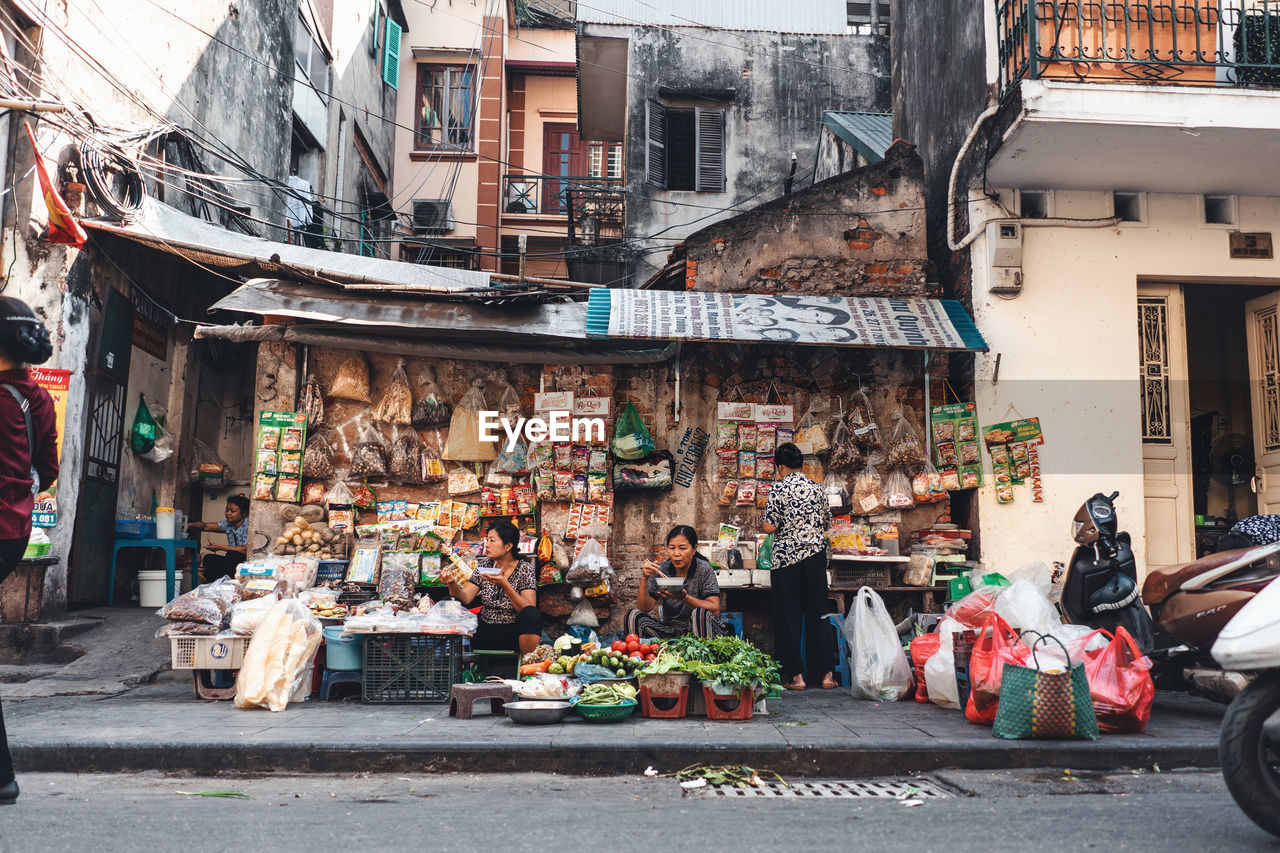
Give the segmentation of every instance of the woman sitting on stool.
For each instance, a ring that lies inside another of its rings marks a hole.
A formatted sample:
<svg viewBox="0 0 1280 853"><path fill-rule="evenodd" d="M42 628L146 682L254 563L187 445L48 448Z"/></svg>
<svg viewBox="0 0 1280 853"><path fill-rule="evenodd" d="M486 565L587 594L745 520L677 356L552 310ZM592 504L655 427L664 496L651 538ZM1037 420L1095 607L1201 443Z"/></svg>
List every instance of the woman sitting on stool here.
<svg viewBox="0 0 1280 853"><path fill-rule="evenodd" d="M666 539L668 559L661 563L647 562L642 568L644 582L638 590L637 608L629 611L625 618L625 631L643 637L671 638L691 632L707 639L728 634L732 631L720 618L720 591L715 574L708 560L696 551L697 536L692 526L678 525L669 532ZM660 577L685 579L679 589L661 589L657 583ZM655 617L649 613L657 602L660 616Z"/></svg>
<svg viewBox="0 0 1280 853"><path fill-rule="evenodd" d="M478 571L468 580L460 583L451 567L442 568L440 578L446 583L449 593L467 606L478 598L482 605L477 629L471 643L474 649L519 651L522 655L534 651L540 643L542 617L536 605L537 577L532 562L518 557L519 530L511 522L501 521L488 527L485 543L485 560L479 561L482 569L497 570L492 575Z"/></svg>

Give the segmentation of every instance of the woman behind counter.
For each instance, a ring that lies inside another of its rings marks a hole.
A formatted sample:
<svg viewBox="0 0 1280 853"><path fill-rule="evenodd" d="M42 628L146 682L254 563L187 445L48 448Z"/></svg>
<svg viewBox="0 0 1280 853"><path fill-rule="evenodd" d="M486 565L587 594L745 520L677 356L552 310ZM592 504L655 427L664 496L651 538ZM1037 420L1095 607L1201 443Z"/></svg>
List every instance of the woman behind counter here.
<svg viewBox="0 0 1280 853"><path fill-rule="evenodd" d="M666 538L668 559L660 563L650 561L642 567L643 580L637 595L637 608L630 610L625 617L625 632L643 637L671 638L692 632L705 639L728 634L731 630L720 618L720 592L714 571L708 560L696 551L697 535L692 526L680 525L671 529ZM657 581L661 577L685 579L681 589L667 591L659 588ZM659 608L657 618L650 613L656 602Z"/></svg>
<svg viewBox="0 0 1280 853"><path fill-rule="evenodd" d="M482 605L477 629L472 641L472 648L486 650L518 650L522 655L534 651L540 643L542 618L536 605L537 577L532 562L518 558L519 531L512 523L504 521L489 526L485 541L485 559L480 562L481 568L497 570L496 574L475 573L470 580L461 582L451 567L442 568L440 577L446 584L450 594L469 607L478 597Z"/></svg>

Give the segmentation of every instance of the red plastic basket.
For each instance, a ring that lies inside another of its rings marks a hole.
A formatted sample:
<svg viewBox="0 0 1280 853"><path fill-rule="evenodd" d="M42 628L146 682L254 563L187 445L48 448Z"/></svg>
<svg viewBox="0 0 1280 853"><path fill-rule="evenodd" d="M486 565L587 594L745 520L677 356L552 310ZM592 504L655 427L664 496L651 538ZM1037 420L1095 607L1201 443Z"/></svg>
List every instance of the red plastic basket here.
<svg viewBox="0 0 1280 853"><path fill-rule="evenodd" d="M646 686L640 686L639 696L642 714L646 718L671 719L682 719L686 717L689 692L689 687L686 683L677 693L656 693Z"/></svg>
<svg viewBox="0 0 1280 853"><path fill-rule="evenodd" d="M745 688L736 695L728 696L717 694L711 688L703 686L703 695L708 719L722 721L736 721L747 720L752 717L755 700L753 688Z"/></svg>

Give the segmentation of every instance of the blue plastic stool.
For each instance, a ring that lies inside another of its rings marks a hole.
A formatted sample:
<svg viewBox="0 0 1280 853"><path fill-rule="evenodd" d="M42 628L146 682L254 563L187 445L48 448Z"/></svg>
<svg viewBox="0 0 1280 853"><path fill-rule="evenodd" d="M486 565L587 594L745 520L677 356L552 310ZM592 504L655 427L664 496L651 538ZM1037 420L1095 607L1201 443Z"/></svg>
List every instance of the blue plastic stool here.
<svg viewBox="0 0 1280 853"><path fill-rule="evenodd" d="M734 635L739 638L744 637L743 617L741 612L721 612L719 615L721 622L732 627L734 631Z"/></svg>
<svg viewBox="0 0 1280 853"><path fill-rule="evenodd" d="M363 673L359 671L344 671L330 670L326 668L323 673L318 698L324 701L330 701L330 695L332 687L337 684L350 683L361 685Z"/></svg>

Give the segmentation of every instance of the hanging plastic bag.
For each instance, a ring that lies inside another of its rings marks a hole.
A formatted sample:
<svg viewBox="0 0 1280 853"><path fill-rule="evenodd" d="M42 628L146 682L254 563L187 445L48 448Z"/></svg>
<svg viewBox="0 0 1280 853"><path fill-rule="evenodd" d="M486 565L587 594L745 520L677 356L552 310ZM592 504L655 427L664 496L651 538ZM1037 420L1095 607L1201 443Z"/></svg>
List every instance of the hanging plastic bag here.
<svg viewBox="0 0 1280 853"><path fill-rule="evenodd" d="M421 448L421 482L426 483L437 483L447 481L447 476L440 455L434 448L425 444Z"/></svg>
<svg viewBox="0 0 1280 853"><path fill-rule="evenodd" d="M998 614L992 613L983 624L971 653L969 665L970 691L965 707L965 716L971 722L984 725L993 725L998 707L1002 674L1005 662L1025 664L1031 650L1019 639L1017 632Z"/></svg>
<svg viewBox="0 0 1280 853"><path fill-rule="evenodd" d="M925 667L929 659L940 650L941 637L936 633L927 633L915 637L910 643L910 653L915 683L915 700L919 703L930 703L925 672Z"/></svg>
<svg viewBox="0 0 1280 853"><path fill-rule="evenodd" d="M610 570L608 559L601 544L595 538L589 538L578 555L574 560L565 576L566 581L572 583L580 583L586 581L598 581L604 578Z"/></svg>
<svg viewBox="0 0 1280 853"><path fill-rule="evenodd" d="M498 455L499 438L489 441L480 441L480 412L488 409L483 388L483 380L476 380L452 412L447 441L443 457L447 460L492 462Z"/></svg>
<svg viewBox="0 0 1280 853"><path fill-rule="evenodd" d="M332 477L334 472L332 447L326 437L318 434L307 442L301 466L301 475L308 478L319 479L328 479Z"/></svg>
<svg viewBox="0 0 1280 853"><path fill-rule="evenodd" d="M898 468L892 469L884 482L884 495L886 504L892 509L908 509L914 506L916 502L910 481L904 472Z"/></svg>
<svg viewBox="0 0 1280 853"><path fill-rule="evenodd" d="M200 486L205 489L214 490L222 489L231 478L230 468L213 449L198 439L194 439L193 444L193 464L189 474L189 483Z"/></svg>
<svg viewBox="0 0 1280 853"><path fill-rule="evenodd" d="M423 394L414 405L411 420L414 427L433 427L448 424L452 413L451 407L443 397L434 379L428 370L424 369L419 382Z"/></svg>
<svg viewBox="0 0 1280 853"><path fill-rule="evenodd" d="M397 425L410 425L413 405L411 390L404 368L405 363L403 359L398 359L391 381L382 397L372 411L372 419L376 422Z"/></svg>
<svg viewBox="0 0 1280 853"><path fill-rule="evenodd" d="M851 692L855 697L876 701L896 701L904 697L912 685L912 671L903 651L895 626L880 596L868 587L861 587L846 619L844 628L850 651Z"/></svg>
<svg viewBox="0 0 1280 853"><path fill-rule="evenodd" d="M651 435L634 405L628 401L616 424L612 445L612 452L615 458L626 461L636 461L644 458L655 452L656 448Z"/></svg>
<svg viewBox="0 0 1280 853"><path fill-rule="evenodd" d="M851 396L850 403L851 408L848 423L855 442L864 447L871 448L879 447L882 442L874 408L864 389L860 388Z"/></svg>
<svg viewBox="0 0 1280 853"><path fill-rule="evenodd" d="M324 414L323 395L319 384L314 375L309 375L300 393L299 411L303 413L306 417L308 429L314 430L323 424Z"/></svg>
<svg viewBox="0 0 1280 853"><path fill-rule="evenodd" d="M154 463L159 463L163 462L172 456L174 452L173 438L169 432L163 428L163 414L162 412L155 426L155 433L156 437L153 446L148 450L139 454L143 458Z"/></svg>
<svg viewBox="0 0 1280 853"><path fill-rule="evenodd" d="M899 408L895 414L893 431L890 439L887 462L889 466L915 470L925 463L925 455L923 447L903 408Z"/></svg>
<svg viewBox="0 0 1280 853"><path fill-rule="evenodd" d="M362 420L359 431L359 441L353 454L350 472L351 476L370 477L386 477L388 470L386 448L382 438L370 422Z"/></svg>
<svg viewBox="0 0 1280 853"><path fill-rule="evenodd" d="M567 625L574 625L593 629L599 627L599 621L593 607L588 599L583 598L575 606L567 620Z"/></svg>
<svg viewBox="0 0 1280 853"><path fill-rule="evenodd" d="M770 571L772 568L772 554L774 538L774 534L770 533L765 537L759 549L757 560L757 569L764 571Z"/></svg>
<svg viewBox="0 0 1280 853"><path fill-rule="evenodd" d="M448 494L456 497L481 491L479 481L474 471L464 466L458 466L449 472L447 489Z"/></svg>
<svg viewBox="0 0 1280 853"><path fill-rule="evenodd" d="M329 396L366 403L370 402L369 368L367 362L360 353L354 353L339 366Z"/></svg>
<svg viewBox="0 0 1280 853"><path fill-rule="evenodd" d="M420 480L422 472L422 450L416 430L412 428L395 427L388 469L391 479L401 483L415 483Z"/></svg>
<svg viewBox="0 0 1280 853"><path fill-rule="evenodd" d="M833 425L829 441L830 451L828 466L831 470L840 471L854 471L863 464L863 458L844 419L837 419Z"/></svg>
<svg viewBox="0 0 1280 853"><path fill-rule="evenodd" d="M489 471L503 474L517 476L529 473L529 466L526 446L523 442L517 441L512 449L508 450L504 447L491 467Z"/></svg>
<svg viewBox="0 0 1280 853"><path fill-rule="evenodd" d="M1138 733L1143 732L1150 717L1155 690L1150 672L1152 661L1142 654L1131 634L1122 626L1118 626L1110 643L1102 649L1084 654L1086 674L1099 726L1102 731L1117 733ZM1104 631L1097 631L1099 635L1110 636Z"/></svg>
<svg viewBox="0 0 1280 853"><path fill-rule="evenodd" d="M346 483L340 478L329 491L326 496L326 506L330 511L334 506L343 507L351 507L354 503L354 496Z"/></svg>
<svg viewBox="0 0 1280 853"><path fill-rule="evenodd" d="M853 512L860 515L872 515L884 512L887 508L881 477L870 458L864 467L855 478L853 493L851 497Z"/></svg>
<svg viewBox="0 0 1280 853"><path fill-rule="evenodd" d="M811 455L824 453L830 448L825 432L812 410L807 411L796 426L793 442L800 450L802 454Z"/></svg>
<svg viewBox="0 0 1280 853"><path fill-rule="evenodd" d="M852 511L852 500L846 485L845 477L833 473L827 475L823 482L827 502L833 515L849 515Z"/></svg>
<svg viewBox="0 0 1280 853"><path fill-rule="evenodd" d="M136 454L143 454L152 450L158 436L157 424L145 402L145 397L140 394L139 400L131 430L131 447Z"/></svg>
<svg viewBox="0 0 1280 853"><path fill-rule="evenodd" d="M518 393L509 382L504 381L499 396L498 412L500 418L505 418L513 425L518 422L522 415L520 398Z"/></svg>

